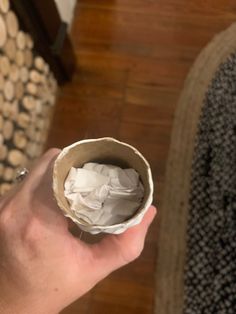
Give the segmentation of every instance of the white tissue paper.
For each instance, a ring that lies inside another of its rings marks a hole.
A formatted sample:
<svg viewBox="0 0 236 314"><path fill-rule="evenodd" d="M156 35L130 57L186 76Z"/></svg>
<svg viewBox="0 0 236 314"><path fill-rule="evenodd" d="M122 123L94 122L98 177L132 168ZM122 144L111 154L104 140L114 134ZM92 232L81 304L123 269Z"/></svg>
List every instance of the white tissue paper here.
<svg viewBox="0 0 236 314"><path fill-rule="evenodd" d="M116 166L93 163L87 163L81 168L77 168L72 167L65 181L65 196L70 204L71 208L75 213L78 218L83 219L86 223L94 225L111 225L123 222L133 215L141 204L144 194L144 189L142 183L140 182L139 175L134 169L122 169Z"/></svg>

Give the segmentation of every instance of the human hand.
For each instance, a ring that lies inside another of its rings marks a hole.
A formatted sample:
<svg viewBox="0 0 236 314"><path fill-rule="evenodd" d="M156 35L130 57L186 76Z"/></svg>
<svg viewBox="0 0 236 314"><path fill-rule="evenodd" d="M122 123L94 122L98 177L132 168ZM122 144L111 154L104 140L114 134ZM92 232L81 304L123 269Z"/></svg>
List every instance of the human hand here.
<svg viewBox="0 0 236 314"><path fill-rule="evenodd" d="M52 187L52 169L54 160L60 151L56 149L51 149L42 157L21 184L0 201L0 313L8 314L52 314L57 313L89 290L97 283L113 271L137 258L142 251L147 230L155 215L156 211L155 207L150 207L141 224L132 228L119 235L109 235L97 244L89 245L74 237L68 230L68 221L58 208L53 198Z"/></svg>

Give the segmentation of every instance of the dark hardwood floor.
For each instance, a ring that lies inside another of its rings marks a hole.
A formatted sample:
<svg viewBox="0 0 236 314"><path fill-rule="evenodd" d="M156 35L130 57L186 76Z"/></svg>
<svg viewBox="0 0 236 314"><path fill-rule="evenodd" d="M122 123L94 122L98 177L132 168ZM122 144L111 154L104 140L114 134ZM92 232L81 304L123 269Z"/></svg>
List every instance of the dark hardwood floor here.
<svg viewBox="0 0 236 314"><path fill-rule="evenodd" d="M147 158L151 164L156 187L154 201L157 207L160 201L172 123L177 102L185 78L194 60L202 48L213 36L236 20L236 2L231 0L118 0L79 0L71 33L77 58L77 71L73 81L62 89L56 109L47 147L62 147L80 139L107 136L112 136L136 146ZM152 314L154 305L156 260L158 244L157 238L158 226L157 218L150 230L142 256L136 261L113 274L97 285L94 289L63 312L65 314Z"/></svg>

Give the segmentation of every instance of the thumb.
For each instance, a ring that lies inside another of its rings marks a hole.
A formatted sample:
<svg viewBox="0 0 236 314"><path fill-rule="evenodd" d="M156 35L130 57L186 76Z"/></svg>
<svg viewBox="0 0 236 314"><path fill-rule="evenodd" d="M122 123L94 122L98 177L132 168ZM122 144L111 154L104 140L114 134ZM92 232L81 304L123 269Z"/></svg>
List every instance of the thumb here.
<svg viewBox="0 0 236 314"><path fill-rule="evenodd" d="M113 271L127 264L137 258L141 253L143 249L145 239L148 229L156 214L156 208L153 206L151 206L145 215L141 223L140 224L129 229L123 233L118 235L110 235L105 237L100 243L93 245L91 249L92 249L94 261L93 261L97 276L98 276L97 280L101 280Z"/></svg>

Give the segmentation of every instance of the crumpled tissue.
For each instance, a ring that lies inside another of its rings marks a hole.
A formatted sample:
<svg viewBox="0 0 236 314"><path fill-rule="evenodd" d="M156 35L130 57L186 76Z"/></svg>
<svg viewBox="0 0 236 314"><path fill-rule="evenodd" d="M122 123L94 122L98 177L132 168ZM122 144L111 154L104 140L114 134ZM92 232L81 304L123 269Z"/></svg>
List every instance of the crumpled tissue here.
<svg viewBox="0 0 236 314"><path fill-rule="evenodd" d="M144 195L144 187L140 180L139 174L133 169L123 169L119 167L111 165L107 165L90 162L85 164L82 168L76 168L72 167L65 181L64 188L64 194L76 216L89 224L96 225L111 225L123 222L132 216L140 206Z"/></svg>

